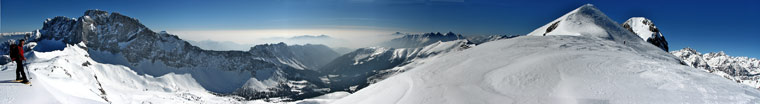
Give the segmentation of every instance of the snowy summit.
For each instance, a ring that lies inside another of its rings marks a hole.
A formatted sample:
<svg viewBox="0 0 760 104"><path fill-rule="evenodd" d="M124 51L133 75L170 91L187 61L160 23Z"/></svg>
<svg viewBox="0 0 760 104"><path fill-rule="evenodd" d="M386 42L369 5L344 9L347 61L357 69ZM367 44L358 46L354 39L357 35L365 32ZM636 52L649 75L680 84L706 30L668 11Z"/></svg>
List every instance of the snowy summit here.
<svg viewBox="0 0 760 104"><path fill-rule="evenodd" d="M618 24L592 5L593 4L587 4L578 8L539 28L526 35L531 36L540 36L561 35L584 36L594 37L601 38L623 42L624 41L634 42L640 40L636 35L626 31L626 29L622 28Z"/></svg>
<svg viewBox="0 0 760 104"><path fill-rule="evenodd" d="M76 104L107 103L175 104L186 103L237 104L245 103L262 104L268 103L329 104L471 104L475 103L502 104L588 104L626 103L647 104L696 103L735 104L760 103L759 77L760 61L743 57L731 57L722 53L701 54L691 48L667 53L667 42L651 20L638 17L632 18L620 25L591 4L586 4L536 29L525 36L509 36L503 35L472 37L451 32L445 33L408 34L381 44L381 47L360 48L341 56L325 45L288 45L284 43L256 45L245 51L226 51L204 50L168 32L155 32L145 26L136 19L122 14L97 10L88 10L82 17L72 18L61 16L46 20L41 29L26 33L1 34L4 42L0 44L6 46L20 39L26 39L29 43L16 47L23 47L23 51L0 47L0 53L21 53L27 60L19 63L9 62L9 55L3 55L0 70L0 96L0 103L53 103ZM12 77L17 68L25 68L32 84L15 82Z"/></svg>
<svg viewBox="0 0 760 104"><path fill-rule="evenodd" d="M679 59L642 40L637 36L625 30L591 5L585 5L538 29L526 36L488 42L463 51L454 52L414 62L408 71L379 82L335 102L339 104L382 104L399 103L403 104L478 103L510 103L525 104L548 103L657 103L750 103L760 101L760 91L681 64Z"/></svg>

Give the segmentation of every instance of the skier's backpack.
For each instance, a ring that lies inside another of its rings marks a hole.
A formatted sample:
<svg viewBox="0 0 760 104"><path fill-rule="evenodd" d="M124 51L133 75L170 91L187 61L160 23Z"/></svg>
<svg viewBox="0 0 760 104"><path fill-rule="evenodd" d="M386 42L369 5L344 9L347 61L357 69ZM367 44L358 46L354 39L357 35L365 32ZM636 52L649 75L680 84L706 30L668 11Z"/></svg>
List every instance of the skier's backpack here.
<svg viewBox="0 0 760 104"><path fill-rule="evenodd" d="M15 44L10 44L9 49L9 55L12 61L15 61L18 56L17 55L17 45Z"/></svg>

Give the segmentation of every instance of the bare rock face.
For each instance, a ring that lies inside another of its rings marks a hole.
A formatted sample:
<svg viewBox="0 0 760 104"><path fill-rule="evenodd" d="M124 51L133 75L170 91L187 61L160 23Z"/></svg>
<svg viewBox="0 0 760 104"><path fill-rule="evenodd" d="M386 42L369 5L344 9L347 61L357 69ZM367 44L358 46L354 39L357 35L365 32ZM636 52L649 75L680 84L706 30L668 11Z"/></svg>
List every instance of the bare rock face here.
<svg viewBox="0 0 760 104"><path fill-rule="evenodd" d="M667 42L662 34L652 21L643 17L633 17L628 20L622 24L624 26L623 27L636 34L643 39L652 44L664 50L665 51L669 51Z"/></svg>
<svg viewBox="0 0 760 104"><path fill-rule="evenodd" d="M297 45L275 44L257 45L249 51L220 51L204 50L185 41L174 35L164 32L154 32L142 24L136 19L117 13L110 13L100 10L87 10L82 17L70 18L61 16L46 20L40 32L41 34L37 40L59 40L67 44L84 44L91 54L97 53L118 56L115 58L123 58L124 61L114 61L114 57L93 55L92 58L102 63L125 65L139 74L158 76L169 73L190 73L204 88L215 93L239 95L249 99L256 99L264 97L280 97L292 99L300 99L319 95L330 90L315 90L328 87L318 77L320 73L309 69L316 69L339 55L324 45ZM263 89L247 88L251 78L261 81L266 80L280 81L284 83L302 81L298 84L285 84ZM223 77L224 73L243 73L242 77ZM297 87L293 85L304 86L306 87Z"/></svg>

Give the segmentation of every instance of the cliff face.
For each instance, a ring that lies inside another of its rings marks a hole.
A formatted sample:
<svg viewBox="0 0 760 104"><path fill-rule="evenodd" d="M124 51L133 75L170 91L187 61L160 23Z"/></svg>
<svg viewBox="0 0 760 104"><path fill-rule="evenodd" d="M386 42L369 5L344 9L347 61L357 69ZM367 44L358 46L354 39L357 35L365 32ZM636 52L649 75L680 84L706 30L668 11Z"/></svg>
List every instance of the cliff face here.
<svg viewBox="0 0 760 104"><path fill-rule="evenodd" d="M664 50L665 51L669 51L668 44L666 40L660 31L654 24L652 21L643 17L633 17L628 20L622 24L624 26L623 27L636 34L641 38L646 41Z"/></svg>
<svg viewBox="0 0 760 104"><path fill-rule="evenodd" d="M203 86L210 91L220 93L231 93L241 95L247 98L254 99L261 97L283 96L297 99L301 96L310 96L309 93L322 93L326 91L313 91L312 89L322 88L326 85L317 78L321 74L310 69L315 69L338 55L325 45L299 45L289 46L283 43L259 45L255 46L249 51L220 51L204 50L190 44L174 35L163 32L154 32L142 24L136 19L117 13L110 13L99 10L87 10L84 15L78 18L71 18L59 16L45 21L39 38L29 40L57 40L67 44L85 44L88 52L98 54L92 54L93 59L100 62L128 66L139 74L147 74L155 76L159 76L169 73L190 73ZM249 84L253 82L273 81L287 83L295 80L305 80L306 82L299 83L300 88L290 84L274 85L265 87ZM231 73L247 73L247 75L227 75ZM298 90L305 94L292 94L294 90ZM268 92L264 93L251 94L242 92ZM314 50L320 53L312 53L304 50ZM229 81L221 84L219 80ZM246 95L258 95L256 96L244 96Z"/></svg>

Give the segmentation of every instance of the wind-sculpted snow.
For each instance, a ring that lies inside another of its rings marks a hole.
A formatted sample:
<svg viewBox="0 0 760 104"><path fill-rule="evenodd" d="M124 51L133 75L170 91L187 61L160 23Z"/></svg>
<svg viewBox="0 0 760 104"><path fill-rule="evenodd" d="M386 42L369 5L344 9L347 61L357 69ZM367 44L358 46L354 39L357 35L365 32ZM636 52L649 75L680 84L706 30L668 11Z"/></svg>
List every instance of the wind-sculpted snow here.
<svg viewBox="0 0 760 104"><path fill-rule="evenodd" d="M669 52L681 58L683 62L692 67L704 70L704 71L718 75L736 82L751 86L755 88L760 89L760 76L758 76L760 73L760 60L755 58L741 57L736 57L727 55L723 52L719 52L715 53L713 52L702 54L693 49L689 48L685 48L680 50Z"/></svg>
<svg viewBox="0 0 760 104"><path fill-rule="evenodd" d="M412 68L407 71L369 86L334 103L341 104L384 104L393 103L416 104L430 104L453 103L461 104L474 103L483 103L506 104L513 103L524 104L547 103L745 103L760 102L760 92L749 87L743 86L713 75L683 65L677 60L658 59L651 56L661 54L642 54L634 48L612 41L593 37L577 36L548 36L542 37L526 36L486 43L466 50L453 52L439 56L416 61L407 66Z"/></svg>
<svg viewBox="0 0 760 104"><path fill-rule="evenodd" d="M406 71L371 85L335 102L339 104L386 104L390 103L413 104L431 104L452 103L457 104L480 103L505 104L567 103L599 103L603 104L608 103L753 103L760 102L760 91L683 65L678 58L649 43L645 42L639 37L623 28L589 3L535 30L526 36L489 42L461 51L457 51L417 60L392 70L406 70Z"/></svg>

